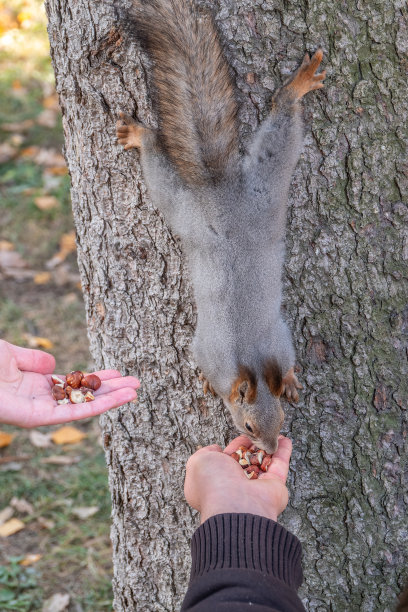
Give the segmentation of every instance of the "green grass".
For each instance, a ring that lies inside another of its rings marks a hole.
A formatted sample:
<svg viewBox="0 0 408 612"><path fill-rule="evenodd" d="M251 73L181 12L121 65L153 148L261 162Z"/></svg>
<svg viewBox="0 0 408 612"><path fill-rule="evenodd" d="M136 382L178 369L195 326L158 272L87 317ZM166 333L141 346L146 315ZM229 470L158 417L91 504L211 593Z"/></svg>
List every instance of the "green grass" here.
<svg viewBox="0 0 408 612"><path fill-rule="evenodd" d="M27 500L35 508L32 515L15 511L14 516L26 523L23 530L3 540L0 549L0 611L35 612L42 609L44 601L54 593L67 592L70 596L69 610L102 611L112 609L110 523L110 499L104 455L98 441L99 431L94 419L77 425L89 435L79 444L66 447L36 448L30 443L29 432L6 426L0 428L16 435L10 446L0 450L0 458L15 457L14 464L0 463L0 512L14 497ZM43 3L37 0L0 0L0 141L14 146L14 157L0 165L0 240L8 240L25 260L29 268L39 272L47 270L46 263L58 251L61 237L73 229L68 176L51 175L26 152L28 146L61 152L63 137L60 116L54 127L45 127L36 121L52 97L54 79L49 54ZM15 344L24 345L26 333L51 338L58 371L65 372L74 369L88 369L90 365L83 300L74 280L60 284L54 277L45 285L36 285L32 280L18 281L11 277L2 282L0 288L0 336ZM35 204L35 197L52 194L58 201L58 207L43 212ZM64 466L44 463L43 459L52 455L81 457L79 462ZM98 513L85 520L79 520L72 510L82 506L99 506ZM32 566L25 568L18 563L27 553L39 553L43 557ZM73 275L77 273L76 254L72 252L63 263ZM31 126L19 130L19 123L31 119ZM9 24L1 21L4 14L11 16ZM3 124L18 124L11 132Z"/></svg>

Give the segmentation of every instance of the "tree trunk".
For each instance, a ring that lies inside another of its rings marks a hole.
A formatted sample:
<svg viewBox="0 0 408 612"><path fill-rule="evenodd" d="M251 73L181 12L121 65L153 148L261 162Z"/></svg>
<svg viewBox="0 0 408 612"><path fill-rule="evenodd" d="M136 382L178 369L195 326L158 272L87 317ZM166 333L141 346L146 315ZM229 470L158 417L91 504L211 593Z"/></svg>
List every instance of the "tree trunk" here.
<svg viewBox="0 0 408 612"><path fill-rule="evenodd" d="M401 0L376 2L260 2L220 0L213 3L239 89L243 144L267 111L272 91L300 62L304 54L322 44L329 73L324 92L310 94L305 102L306 134L304 151L291 186L285 277L285 310L294 334L304 391L297 407L286 405L285 432L295 441L289 483L291 501L281 520L303 543L305 580L301 593L307 610L391 611L407 576L408 529L407 524L407 344L408 316L406 276L408 255L406 129L408 116L406 86L408 35L405 4ZM87 312L91 350L97 366L139 375L142 382L138 403L103 415L102 424L112 494L115 610L177 610L186 589L189 572L189 541L198 520L183 499L184 464L197 445L224 444L233 436L229 415L219 401L204 396L188 349L195 323L194 301L178 243L147 198L137 152L124 152L115 139L115 119L121 109L154 126L154 118L146 86L150 65L135 43L125 38L111 2L90 2L83 0L48 0L49 32L66 139L66 156L72 179L72 204L77 233L78 255Z"/></svg>

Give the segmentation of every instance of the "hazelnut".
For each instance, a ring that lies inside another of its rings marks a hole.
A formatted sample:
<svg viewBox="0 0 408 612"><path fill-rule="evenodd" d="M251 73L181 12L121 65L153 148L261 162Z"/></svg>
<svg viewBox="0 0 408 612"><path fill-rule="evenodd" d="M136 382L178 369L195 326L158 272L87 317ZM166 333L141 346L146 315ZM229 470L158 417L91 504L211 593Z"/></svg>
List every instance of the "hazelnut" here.
<svg viewBox="0 0 408 612"><path fill-rule="evenodd" d="M235 461L239 462L240 458L240 456L235 452L231 454L231 459L232 457Z"/></svg>
<svg viewBox="0 0 408 612"><path fill-rule="evenodd" d="M272 456L270 455L265 455L265 457L263 459L261 466L261 470L265 472L269 469L268 468L272 461Z"/></svg>
<svg viewBox="0 0 408 612"><path fill-rule="evenodd" d="M250 464L256 466L260 466L262 461L260 462L258 457L258 453L253 453L250 458Z"/></svg>
<svg viewBox="0 0 408 612"><path fill-rule="evenodd" d="M258 466L252 465L245 468L245 472L249 473L251 472L255 472L253 473L259 474L260 470L260 468Z"/></svg>
<svg viewBox="0 0 408 612"><path fill-rule="evenodd" d="M97 375L93 374L87 374L89 375L83 377L81 383L81 385L95 391L99 389L101 385L101 381L99 377Z"/></svg>
<svg viewBox="0 0 408 612"><path fill-rule="evenodd" d="M83 372L79 371L73 371L66 376L66 379L67 385L71 386L73 389L77 389L81 386L81 382L83 378Z"/></svg>
<svg viewBox="0 0 408 612"><path fill-rule="evenodd" d="M85 400L85 396L83 392L79 389L72 389L69 395L70 402L75 404L79 403L83 403Z"/></svg>
<svg viewBox="0 0 408 612"><path fill-rule="evenodd" d="M245 470L245 473L248 479L256 479L258 478L258 474L255 472L249 472Z"/></svg>
<svg viewBox="0 0 408 612"><path fill-rule="evenodd" d="M84 401L87 402L93 401L95 398L93 394L92 394L90 390L87 390L87 391L84 396Z"/></svg>
<svg viewBox="0 0 408 612"><path fill-rule="evenodd" d="M243 458L239 460L239 464L244 467L248 466L249 464L249 462L244 458Z"/></svg>
<svg viewBox="0 0 408 612"><path fill-rule="evenodd" d="M66 392L59 384L55 384L52 388L51 392L53 397L56 401L63 400L66 398Z"/></svg>
<svg viewBox="0 0 408 612"><path fill-rule="evenodd" d="M51 375L51 379L53 383L53 385L56 385L64 387L65 385L65 381L59 377L55 375Z"/></svg>
<svg viewBox="0 0 408 612"><path fill-rule="evenodd" d="M67 397L61 400L57 400L57 402L59 405L64 404L69 404L70 402L70 401Z"/></svg>

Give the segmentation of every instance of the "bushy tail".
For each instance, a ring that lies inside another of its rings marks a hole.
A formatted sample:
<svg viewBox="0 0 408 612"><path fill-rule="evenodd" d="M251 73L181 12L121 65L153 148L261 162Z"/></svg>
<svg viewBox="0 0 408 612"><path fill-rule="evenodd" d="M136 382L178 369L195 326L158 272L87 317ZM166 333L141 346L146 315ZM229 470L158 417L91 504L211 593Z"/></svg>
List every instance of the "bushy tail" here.
<svg viewBox="0 0 408 612"><path fill-rule="evenodd" d="M200 12L191 0L135 0L128 16L128 29L136 34L153 61L153 81L157 98L159 125L159 142L184 181L192 185L201 185L219 181L225 174L232 159L238 152L237 106L229 67L224 57L220 40L211 16Z"/></svg>

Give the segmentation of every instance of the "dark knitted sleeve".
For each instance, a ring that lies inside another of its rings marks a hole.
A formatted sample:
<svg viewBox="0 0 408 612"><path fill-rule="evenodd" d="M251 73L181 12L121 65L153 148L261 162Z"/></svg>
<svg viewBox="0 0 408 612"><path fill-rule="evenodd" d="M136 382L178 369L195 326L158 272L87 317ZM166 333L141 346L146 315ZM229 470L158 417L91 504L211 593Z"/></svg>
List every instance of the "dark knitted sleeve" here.
<svg viewBox="0 0 408 612"><path fill-rule="evenodd" d="M210 518L197 529L193 536L191 544L192 566L189 586L182 607L182 612L304 612L304 608L296 592L302 581L301 554L301 544L297 538L276 522L260 516L248 514L220 514Z"/></svg>

